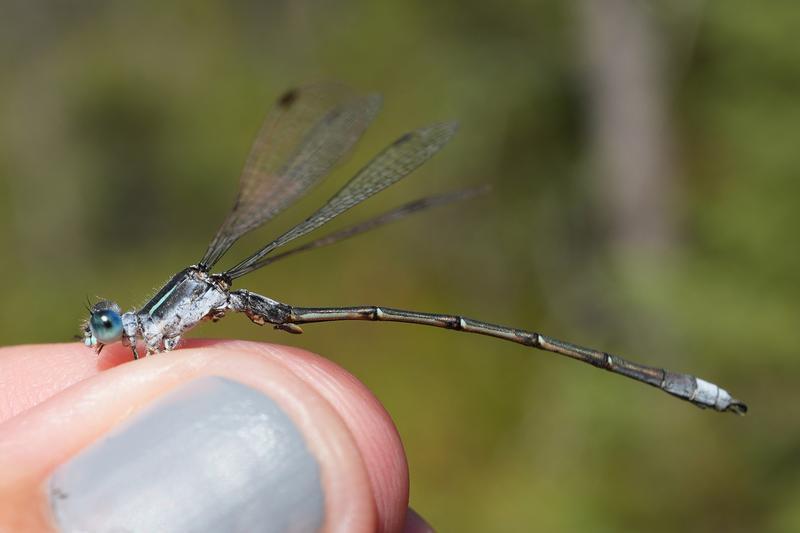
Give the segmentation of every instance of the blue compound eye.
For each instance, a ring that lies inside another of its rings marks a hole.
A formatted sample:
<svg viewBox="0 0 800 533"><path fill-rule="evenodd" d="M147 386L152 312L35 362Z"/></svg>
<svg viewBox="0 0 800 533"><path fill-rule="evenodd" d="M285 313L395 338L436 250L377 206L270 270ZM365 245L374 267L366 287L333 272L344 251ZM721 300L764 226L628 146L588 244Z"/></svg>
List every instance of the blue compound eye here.
<svg viewBox="0 0 800 533"><path fill-rule="evenodd" d="M89 324L92 333L97 340L101 343L106 344L118 341L122 338L123 329L122 321L119 313L112 310L107 309L93 313L90 319Z"/></svg>

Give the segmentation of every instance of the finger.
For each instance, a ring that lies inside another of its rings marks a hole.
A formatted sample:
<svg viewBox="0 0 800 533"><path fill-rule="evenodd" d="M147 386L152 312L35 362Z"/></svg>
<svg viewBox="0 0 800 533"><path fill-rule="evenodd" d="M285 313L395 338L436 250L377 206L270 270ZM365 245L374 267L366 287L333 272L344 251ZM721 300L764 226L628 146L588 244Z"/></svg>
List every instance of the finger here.
<svg viewBox="0 0 800 533"><path fill-rule="evenodd" d="M381 513L382 529L389 531L402 521L406 507L400 503L407 495L407 466L401 444L390 419L384 410L369 408L376 401L372 394L351 375L329 361L301 351L286 352L272 349L269 344L239 343L242 349L264 355L265 350L272 357L278 358L294 372L319 390L345 420L364 455L377 506ZM77 343L12 347L0 350L0 376L14 376L13 382L0 388L0 392L4 397L0 404L0 421L37 404L73 384L130 359L130 350L120 345L107 346L99 358L91 350ZM194 340L186 342L184 347L217 346L234 347L233 341ZM386 431L379 439L374 435L374 431ZM392 440L392 445L384 446L382 442ZM396 498L400 493L405 493L404 498Z"/></svg>
<svg viewBox="0 0 800 533"><path fill-rule="evenodd" d="M407 503L407 473L399 441L390 420L373 396L347 372L319 357L299 350L244 342L209 342L198 348L189 348L128 364L88 377L2 424L0 444L0 527L17 531L42 527L52 519L51 509L77 529L101 529L102 520L123 520L112 525L121 529L152 530L147 524L193 524L192 520L222 520L220 530L236 530L223 520L256 520L263 524L278 524L275 513L288 520L299 517L318 521L331 531L392 531L401 528ZM290 494L281 504L280 495Z"/></svg>
<svg viewBox="0 0 800 533"><path fill-rule="evenodd" d="M130 360L131 356L130 350L120 346L105 350L100 357L81 343L73 343L42 345L26 345L0 348L0 422L5 420L43 401L71 385L103 370Z"/></svg>

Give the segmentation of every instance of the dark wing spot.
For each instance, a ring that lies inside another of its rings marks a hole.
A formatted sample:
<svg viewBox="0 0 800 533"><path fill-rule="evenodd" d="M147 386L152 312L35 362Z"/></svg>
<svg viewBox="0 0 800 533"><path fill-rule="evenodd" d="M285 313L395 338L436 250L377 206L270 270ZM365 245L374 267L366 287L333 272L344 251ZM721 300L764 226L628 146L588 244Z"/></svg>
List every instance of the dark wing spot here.
<svg viewBox="0 0 800 533"><path fill-rule="evenodd" d="M296 89L290 89L281 96L278 101L278 106L285 109L290 107L295 103L299 96L299 91Z"/></svg>
<svg viewBox="0 0 800 533"><path fill-rule="evenodd" d="M405 134L398 139L392 144L397 145L399 145L407 142L411 139L412 135L412 133L410 132Z"/></svg>

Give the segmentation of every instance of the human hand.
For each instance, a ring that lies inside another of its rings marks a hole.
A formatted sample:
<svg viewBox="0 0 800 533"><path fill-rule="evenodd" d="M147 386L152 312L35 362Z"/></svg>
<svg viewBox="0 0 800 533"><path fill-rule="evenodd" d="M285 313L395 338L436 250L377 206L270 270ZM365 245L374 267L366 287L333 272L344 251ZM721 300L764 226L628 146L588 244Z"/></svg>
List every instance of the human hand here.
<svg viewBox="0 0 800 533"><path fill-rule="evenodd" d="M406 459L394 425L375 397L348 372L322 357L295 348L241 341L187 341L180 350L130 362L130 351L120 345L108 346L99 357L78 343L0 348L0 531L130 531L134 532L233 531L399 531L420 533L433 530L408 507L408 479Z"/></svg>

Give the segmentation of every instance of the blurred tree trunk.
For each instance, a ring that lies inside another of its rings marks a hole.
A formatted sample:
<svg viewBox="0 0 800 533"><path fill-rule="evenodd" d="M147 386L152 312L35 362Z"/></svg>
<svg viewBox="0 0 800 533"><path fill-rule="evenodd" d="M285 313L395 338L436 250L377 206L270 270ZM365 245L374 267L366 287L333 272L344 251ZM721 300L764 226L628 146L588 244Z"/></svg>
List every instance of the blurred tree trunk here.
<svg viewBox="0 0 800 533"><path fill-rule="evenodd" d="M652 18L652 9L648 3L635 0L578 0L578 10L582 24L580 37L585 66L585 79L590 117L590 140L599 174L594 176L596 197L608 229L610 242L622 253L636 250L659 254L668 250L675 239L675 216L671 204L674 197L674 162L672 158L672 135L669 118L669 100L664 42Z"/></svg>

